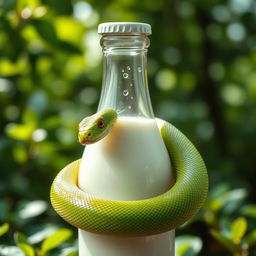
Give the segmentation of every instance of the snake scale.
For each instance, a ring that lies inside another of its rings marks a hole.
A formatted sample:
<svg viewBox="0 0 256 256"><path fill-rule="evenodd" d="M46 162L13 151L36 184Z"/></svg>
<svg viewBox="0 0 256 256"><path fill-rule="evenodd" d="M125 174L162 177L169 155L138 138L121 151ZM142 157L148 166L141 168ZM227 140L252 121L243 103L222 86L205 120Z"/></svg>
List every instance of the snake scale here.
<svg viewBox="0 0 256 256"><path fill-rule="evenodd" d="M176 228L184 223L198 212L206 198L208 189L208 179L206 167L202 158L197 150L184 134L168 122L160 119L156 119L160 133L163 139L169 154L172 163L175 169L176 178L176 182L167 192L152 198L142 200L130 201L120 201L98 198L79 189L78 184L78 173L80 164L80 160L73 162L60 171L54 180L51 189L50 195L52 204L57 213L65 220L72 225L76 227L90 232L108 235L127 236L141 236L152 235L168 231ZM94 115L85 119L80 123L79 140L81 144L87 144L95 142L107 135L110 131L117 118L116 111L109 109L104 109Z"/></svg>

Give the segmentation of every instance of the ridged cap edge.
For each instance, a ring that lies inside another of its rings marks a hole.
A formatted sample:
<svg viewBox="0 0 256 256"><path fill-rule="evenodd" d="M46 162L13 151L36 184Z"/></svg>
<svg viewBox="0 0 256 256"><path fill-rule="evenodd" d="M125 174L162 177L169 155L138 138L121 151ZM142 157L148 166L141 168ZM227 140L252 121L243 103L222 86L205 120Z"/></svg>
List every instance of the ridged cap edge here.
<svg viewBox="0 0 256 256"><path fill-rule="evenodd" d="M150 25L146 23L128 22L110 22L108 23L103 23L99 24L98 29L98 34L108 34L112 33L119 34L134 34L132 33L148 35L152 34L151 27Z"/></svg>

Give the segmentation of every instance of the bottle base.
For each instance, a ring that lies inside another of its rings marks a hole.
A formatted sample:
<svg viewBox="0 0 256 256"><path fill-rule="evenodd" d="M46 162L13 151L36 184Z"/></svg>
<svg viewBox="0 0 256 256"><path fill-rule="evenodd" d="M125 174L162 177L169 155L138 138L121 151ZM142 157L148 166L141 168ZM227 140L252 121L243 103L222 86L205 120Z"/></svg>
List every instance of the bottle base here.
<svg viewBox="0 0 256 256"><path fill-rule="evenodd" d="M84 231L79 229L79 256L97 256L101 255L108 256L165 256L174 256L174 244L175 230L156 235L151 236L135 237L121 237L102 235L92 233Z"/></svg>

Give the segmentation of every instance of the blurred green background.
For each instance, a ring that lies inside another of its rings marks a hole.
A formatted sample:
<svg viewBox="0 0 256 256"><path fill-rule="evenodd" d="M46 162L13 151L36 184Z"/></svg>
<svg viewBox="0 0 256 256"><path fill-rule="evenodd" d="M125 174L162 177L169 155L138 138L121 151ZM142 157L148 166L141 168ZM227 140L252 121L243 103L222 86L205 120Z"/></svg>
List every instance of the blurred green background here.
<svg viewBox="0 0 256 256"><path fill-rule="evenodd" d="M156 116L168 120L186 134L201 152L208 168L210 179L210 191L208 199L203 208L193 220L177 230L176 255L182 256L205 255L220 255L251 256L256 255L256 204L255 199L256 187L255 162L256 154L256 2L252 0L216 0L210 1L188 0L112 0L108 1L44 0L0 0L0 177L0 255L18 255L39 256L53 255L72 256L77 255L77 235L75 230L59 218L52 209L49 202L49 191L52 180L62 167L81 156L83 149L76 141L77 124L83 117L96 111L100 95L102 72L102 54L97 33L98 23L113 21L134 21L150 23L153 31L148 56L148 73L151 98Z"/></svg>

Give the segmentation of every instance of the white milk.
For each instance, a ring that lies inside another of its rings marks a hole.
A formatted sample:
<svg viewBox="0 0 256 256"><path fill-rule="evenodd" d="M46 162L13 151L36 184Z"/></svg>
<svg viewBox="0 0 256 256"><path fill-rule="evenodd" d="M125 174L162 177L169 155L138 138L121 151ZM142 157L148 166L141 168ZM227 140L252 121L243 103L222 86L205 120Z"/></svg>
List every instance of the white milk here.
<svg viewBox="0 0 256 256"><path fill-rule="evenodd" d="M104 138L94 144L86 146L81 162L78 183L81 189L102 198L117 200L138 200L153 197L162 193L168 190L174 182L174 178L172 169L167 150L161 137L156 123L154 119L131 117L119 117L111 132ZM159 235L136 238L127 238L106 236L98 235L79 230L79 247L84 254L79 256L97 256L101 255L108 256L162 256L173 255L173 251L174 231L167 232Z"/></svg>
<svg viewBox="0 0 256 256"><path fill-rule="evenodd" d="M117 121L112 130L106 137L94 144L86 146L82 159L79 173L78 184L81 189L96 196L116 200L136 200L148 198L161 194L169 189L173 180L172 171L169 156L154 119L127 117L120 117Z"/></svg>

